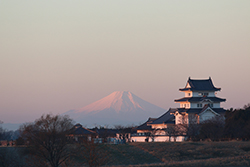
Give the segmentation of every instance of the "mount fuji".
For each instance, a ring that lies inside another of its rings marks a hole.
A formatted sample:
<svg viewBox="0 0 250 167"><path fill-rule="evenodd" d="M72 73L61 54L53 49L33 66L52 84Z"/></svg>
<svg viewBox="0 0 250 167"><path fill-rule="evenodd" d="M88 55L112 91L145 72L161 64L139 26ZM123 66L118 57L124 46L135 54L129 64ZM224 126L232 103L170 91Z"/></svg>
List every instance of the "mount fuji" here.
<svg viewBox="0 0 250 167"><path fill-rule="evenodd" d="M150 103L127 91L116 91L105 97L82 108L78 109L71 110L64 113L64 115L68 115L75 121L80 123L85 126L108 125L129 125L134 124L138 125L139 123L143 122L149 118L147 117L158 117L163 114L166 110Z"/></svg>

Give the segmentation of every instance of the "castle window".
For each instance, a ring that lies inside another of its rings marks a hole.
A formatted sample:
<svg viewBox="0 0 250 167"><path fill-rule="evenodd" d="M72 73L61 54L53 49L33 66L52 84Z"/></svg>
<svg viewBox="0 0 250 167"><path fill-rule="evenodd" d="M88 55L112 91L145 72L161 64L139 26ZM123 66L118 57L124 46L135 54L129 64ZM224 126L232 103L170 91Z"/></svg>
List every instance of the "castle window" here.
<svg viewBox="0 0 250 167"><path fill-rule="evenodd" d="M198 103L197 106L198 107L202 107L202 104Z"/></svg>
<svg viewBox="0 0 250 167"><path fill-rule="evenodd" d="M199 92L198 95L201 96L208 96L209 93L203 93Z"/></svg>

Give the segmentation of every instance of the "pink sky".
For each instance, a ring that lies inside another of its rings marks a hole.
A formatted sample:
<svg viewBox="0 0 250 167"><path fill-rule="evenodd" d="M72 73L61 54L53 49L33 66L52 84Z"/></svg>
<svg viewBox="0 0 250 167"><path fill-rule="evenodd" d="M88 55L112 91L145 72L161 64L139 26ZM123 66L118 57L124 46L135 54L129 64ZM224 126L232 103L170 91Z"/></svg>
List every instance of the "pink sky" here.
<svg viewBox="0 0 250 167"><path fill-rule="evenodd" d="M130 0L124 1L78 1L74 0L70 1L62 0L49 1L13 0L13 1L0 1L0 74L1 78L0 95L0 120L6 123L21 123L27 121L32 121L45 113L52 113L56 114L65 112L69 110L83 107L108 95L115 91L129 91L147 101L166 109L179 106L173 100L185 95L177 90L184 87L188 78L207 78L211 76L215 86L223 88L217 95L228 100L221 105L225 108L239 108L250 102L249 96L250 92L250 65L250 0L219 0L202 1L196 0L184 1L134 1Z"/></svg>

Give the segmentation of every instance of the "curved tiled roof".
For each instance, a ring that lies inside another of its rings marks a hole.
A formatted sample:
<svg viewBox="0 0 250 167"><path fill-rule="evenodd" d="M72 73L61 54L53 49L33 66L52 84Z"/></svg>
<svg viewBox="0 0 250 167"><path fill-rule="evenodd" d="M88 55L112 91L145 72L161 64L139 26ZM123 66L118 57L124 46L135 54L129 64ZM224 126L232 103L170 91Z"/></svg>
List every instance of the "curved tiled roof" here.
<svg viewBox="0 0 250 167"><path fill-rule="evenodd" d="M207 97L186 97L179 99L173 100L176 102L199 102L205 100L211 100L213 102L223 102L227 100L225 99L224 99L216 97L209 97L205 96Z"/></svg>
<svg viewBox="0 0 250 167"><path fill-rule="evenodd" d="M151 123L149 124L160 124L164 123L167 124L167 123L171 124L175 124L175 116L172 114L176 112L175 111L179 110L178 109L172 108L171 107L168 111L158 118Z"/></svg>
<svg viewBox="0 0 250 167"><path fill-rule="evenodd" d="M136 130L152 130L152 127L149 125L147 125L153 122L153 121L157 119L158 118L149 118L146 122L136 128Z"/></svg>
<svg viewBox="0 0 250 167"><path fill-rule="evenodd" d="M221 90L221 88L217 88L214 86L211 78L203 80L199 79L200 80L191 79L189 78L187 82L190 86L191 87L187 87L179 89L181 91L189 91L187 90L196 91L217 91Z"/></svg>
<svg viewBox="0 0 250 167"><path fill-rule="evenodd" d="M204 106L203 108L198 109L194 108L196 109L189 108L191 109L184 109L185 112L188 113L200 114L202 112L206 109L208 108L208 106ZM213 111L219 114L227 112L226 111L226 110L222 108L211 108Z"/></svg>

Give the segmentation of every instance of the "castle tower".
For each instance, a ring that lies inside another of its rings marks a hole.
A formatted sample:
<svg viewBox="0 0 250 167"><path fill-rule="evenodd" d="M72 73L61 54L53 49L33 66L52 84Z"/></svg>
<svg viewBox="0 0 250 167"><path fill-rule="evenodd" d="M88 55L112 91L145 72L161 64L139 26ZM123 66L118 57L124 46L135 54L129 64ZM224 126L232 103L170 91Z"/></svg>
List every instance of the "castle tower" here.
<svg viewBox="0 0 250 167"><path fill-rule="evenodd" d="M182 114L183 116L184 114L189 117L191 116L189 115L195 115L199 118L198 121L209 119L217 115L220 115L226 111L220 106L220 102L224 102L227 100L222 98L216 97L216 92L221 90L221 88L216 88L213 84L212 80L209 76L209 79L193 79L189 78L184 88L180 88L179 91L186 93L185 94L184 98L176 99L175 102L180 104L180 108L178 110L175 115L176 116L176 124L178 124L177 122L181 122L182 121L178 120L178 115Z"/></svg>
<svg viewBox="0 0 250 167"><path fill-rule="evenodd" d="M189 78L185 87L178 90L185 93L185 97L175 100L175 102L180 103L180 108L187 108L185 109L194 108L202 108L207 105L212 108L220 108L220 103L226 101L226 99L224 99L216 97L216 92L221 90L221 88L217 88L214 86L211 78L203 80L197 80L191 79Z"/></svg>

